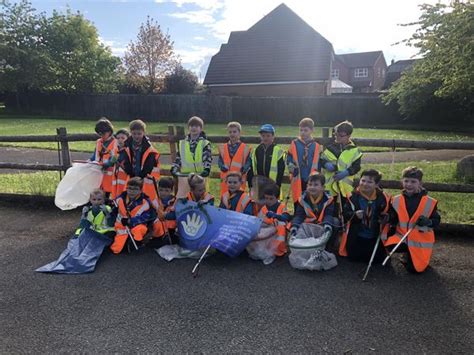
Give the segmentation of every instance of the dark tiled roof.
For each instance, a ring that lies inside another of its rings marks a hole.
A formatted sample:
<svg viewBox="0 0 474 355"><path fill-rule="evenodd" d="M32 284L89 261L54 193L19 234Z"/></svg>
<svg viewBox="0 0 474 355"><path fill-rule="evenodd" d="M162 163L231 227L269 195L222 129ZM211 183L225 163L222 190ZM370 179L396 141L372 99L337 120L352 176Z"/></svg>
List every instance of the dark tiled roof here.
<svg viewBox="0 0 474 355"><path fill-rule="evenodd" d="M228 84L262 82L298 81L329 80L331 59L333 53L332 44L323 37L305 22L289 8L285 4L281 4L246 31L240 31L232 32L227 43L221 47L219 52L212 58L203 84Z"/></svg>
<svg viewBox="0 0 474 355"><path fill-rule="evenodd" d="M380 55L384 55L382 51L373 51L371 52L352 53L346 54L336 55L336 57L342 61L346 66L350 68L365 67L373 67Z"/></svg>
<svg viewBox="0 0 474 355"><path fill-rule="evenodd" d="M413 65L417 59L410 59L406 60L401 60L397 61L389 66L387 69L387 73L391 73L395 72L396 73L400 73Z"/></svg>

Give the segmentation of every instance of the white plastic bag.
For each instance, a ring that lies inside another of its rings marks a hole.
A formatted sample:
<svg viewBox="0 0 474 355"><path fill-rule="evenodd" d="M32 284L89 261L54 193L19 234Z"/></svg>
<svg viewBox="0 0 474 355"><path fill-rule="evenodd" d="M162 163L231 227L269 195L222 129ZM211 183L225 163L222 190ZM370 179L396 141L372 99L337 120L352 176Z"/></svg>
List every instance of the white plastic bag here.
<svg viewBox="0 0 474 355"><path fill-rule="evenodd" d="M73 163L72 167L68 169L65 175L58 185L55 196L55 205L62 210L70 210L85 204L89 201L91 191L100 187L103 175L101 166L95 163Z"/></svg>
<svg viewBox="0 0 474 355"><path fill-rule="evenodd" d="M247 245L246 249L248 253L250 258L254 260L262 260L265 265L271 264L276 258L274 254L276 248L273 242L274 236L277 232L276 227L272 225L263 224L256 238L251 242Z"/></svg>
<svg viewBox="0 0 474 355"><path fill-rule="evenodd" d="M314 224L308 224L304 223L300 227L296 236L290 239L289 244L290 253L289 256L289 261L292 267L297 269L318 270L316 271L328 270L337 266L337 260L334 254L331 253L324 250L327 242L329 240L330 234L325 234L322 226Z"/></svg>
<svg viewBox="0 0 474 355"><path fill-rule="evenodd" d="M171 245L166 245L155 250L159 255L161 257L167 261L171 261L174 259L180 259L184 258L199 259L205 250L194 250L194 251L187 249L183 248L176 244ZM214 248L210 248L207 253L205 257L206 258L216 253Z"/></svg>

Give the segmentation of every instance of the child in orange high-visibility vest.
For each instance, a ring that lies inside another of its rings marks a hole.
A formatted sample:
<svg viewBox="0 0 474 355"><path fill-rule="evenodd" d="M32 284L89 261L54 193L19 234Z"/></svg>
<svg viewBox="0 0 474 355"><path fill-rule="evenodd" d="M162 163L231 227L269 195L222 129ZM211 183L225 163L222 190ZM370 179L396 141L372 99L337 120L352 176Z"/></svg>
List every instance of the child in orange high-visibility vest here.
<svg viewBox="0 0 474 355"><path fill-rule="evenodd" d="M290 181L292 196L295 206L302 194L306 189L307 182L310 175L321 170L319 163L319 159L321 151L321 147L314 139L312 135L314 130L314 121L310 118L303 118L299 123L300 136L292 141L287 154L287 164L290 175Z"/></svg>
<svg viewBox="0 0 474 355"><path fill-rule="evenodd" d="M111 198L114 200L125 190L128 179L128 175L121 164L124 160L119 158L122 154L126 154L125 151L125 143L130 136L129 130L125 129L121 129L116 132L115 137L117 142L118 150L118 160L114 166L114 172L112 184L112 189Z"/></svg>
<svg viewBox="0 0 474 355"><path fill-rule="evenodd" d="M246 144L240 141L241 129L240 123L236 122L230 122L227 126L229 137L229 142L224 144L219 150L219 154L218 165L221 172L220 174L221 182L221 197L227 190L227 184L225 178L229 172L237 172L242 174L242 181L241 188L244 192L246 188L246 176L251 166L251 161L250 156L251 148Z"/></svg>
<svg viewBox="0 0 474 355"><path fill-rule="evenodd" d="M279 201L280 190L278 185L274 184L268 186L264 189L264 193L265 204L258 213L258 217L263 219L262 227L258 236L246 247L250 257L257 260L262 260L265 265L269 264L273 262L276 256L283 256L287 251L286 243L287 225L291 218L286 209L285 204ZM272 233L267 233L267 231L272 231Z"/></svg>
<svg viewBox="0 0 474 355"><path fill-rule="evenodd" d="M175 236L176 223L174 213L175 196L173 194L174 180L163 176L158 183L158 197L156 201L152 202L157 212L157 217L154 222L153 227L153 235L154 239L160 239L161 244L169 243L174 241L173 237ZM166 236L168 240L162 240ZM151 241L155 243L155 240Z"/></svg>
<svg viewBox="0 0 474 355"><path fill-rule="evenodd" d="M95 128L96 133L101 137L96 142L96 148L90 160L96 162L102 166L103 173L103 177L101 185L101 189L105 192L107 197L112 193L113 189L114 166L118 158L118 147L117 142L113 134L113 125L107 118L103 117L97 121Z"/></svg>
<svg viewBox="0 0 474 355"><path fill-rule="evenodd" d="M116 235L114 241L110 247L113 253L117 254L121 252L126 244L130 233L135 241L140 245L149 229L149 225L156 219L156 213L149 198L142 192L143 186L143 180L139 177L133 177L128 181L126 190L116 199L117 210L117 218L115 224Z"/></svg>
<svg viewBox="0 0 474 355"><path fill-rule="evenodd" d="M221 202L219 207L225 209L234 211L242 213L249 215L254 215L254 209L253 202L250 196L246 192L242 190L242 175L238 172L229 172L226 176L225 180L227 187L227 191L223 194L221 198Z"/></svg>
<svg viewBox="0 0 474 355"><path fill-rule="evenodd" d="M402 253L402 262L408 271L414 273L420 273L426 270L429 264L435 239L435 235L433 229L439 226L441 218L437 210L437 201L429 196L427 192L422 186L422 180L423 174L422 170L416 167L409 167L403 170L402 177L402 194L392 197L391 206L389 213L389 219L391 228L388 234L388 238L384 241L384 245L390 250L398 243L405 234L409 232L408 236L404 243L396 250Z"/></svg>

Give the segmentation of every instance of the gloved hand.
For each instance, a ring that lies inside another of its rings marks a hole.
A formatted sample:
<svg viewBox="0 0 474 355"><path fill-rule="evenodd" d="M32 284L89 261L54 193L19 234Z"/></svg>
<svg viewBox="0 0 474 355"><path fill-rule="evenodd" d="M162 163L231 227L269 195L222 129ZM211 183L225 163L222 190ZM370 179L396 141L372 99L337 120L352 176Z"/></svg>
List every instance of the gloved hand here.
<svg viewBox="0 0 474 355"><path fill-rule="evenodd" d="M293 174L292 172L293 177L297 177L299 173L299 168L295 167L293 170Z"/></svg>
<svg viewBox="0 0 474 355"><path fill-rule="evenodd" d="M354 212L356 216L358 219L362 219L364 216L364 211L362 210L358 210Z"/></svg>
<svg viewBox="0 0 474 355"><path fill-rule="evenodd" d="M424 216L420 216L416 222L416 225L422 227L428 227L432 225L432 222L428 217Z"/></svg>
<svg viewBox="0 0 474 355"><path fill-rule="evenodd" d="M343 179L348 176L349 176L349 174L348 170L344 170L339 172L334 175L334 179L335 181L339 181Z"/></svg>
<svg viewBox="0 0 474 355"><path fill-rule="evenodd" d="M266 217L269 218L275 218L279 215L278 214L272 211L268 211L266 214Z"/></svg>
<svg viewBox="0 0 474 355"><path fill-rule="evenodd" d="M121 224L124 226L130 226L130 222L128 218L122 218L121 220Z"/></svg>
<svg viewBox="0 0 474 355"><path fill-rule="evenodd" d="M292 236L296 236L298 229L298 227L296 226L292 226L290 230L290 235Z"/></svg>
<svg viewBox="0 0 474 355"><path fill-rule="evenodd" d="M93 225L92 224L89 220L85 219L82 219L80 222L80 227L86 229L84 228L89 228Z"/></svg>
<svg viewBox="0 0 474 355"><path fill-rule="evenodd" d="M379 217L379 221L378 219L379 224L384 225L388 223L389 219L389 215L386 213L381 213Z"/></svg>
<svg viewBox="0 0 474 355"><path fill-rule="evenodd" d="M178 167L176 166L172 166L170 170L170 173L174 176L176 177L179 171L178 172Z"/></svg>
<svg viewBox="0 0 474 355"><path fill-rule="evenodd" d="M223 172L227 172L229 169L229 167L225 165L224 164L221 168L222 173Z"/></svg>
<svg viewBox="0 0 474 355"><path fill-rule="evenodd" d="M331 226L328 224L324 224L323 227L324 229L324 233L332 233L332 226Z"/></svg>
<svg viewBox="0 0 474 355"><path fill-rule="evenodd" d="M82 216L84 219L87 215L89 210L89 207L88 206L84 206L82 210Z"/></svg>
<svg viewBox="0 0 474 355"><path fill-rule="evenodd" d="M327 161L324 165L324 167L327 171L332 172L336 171L336 165L332 163L328 162Z"/></svg>
<svg viewBox="0 0 474 355"><path fill-rule="evenodd" d="M204 169L202 173L199 175L203 177L208 177L210 174L210 169Z"/></svg>

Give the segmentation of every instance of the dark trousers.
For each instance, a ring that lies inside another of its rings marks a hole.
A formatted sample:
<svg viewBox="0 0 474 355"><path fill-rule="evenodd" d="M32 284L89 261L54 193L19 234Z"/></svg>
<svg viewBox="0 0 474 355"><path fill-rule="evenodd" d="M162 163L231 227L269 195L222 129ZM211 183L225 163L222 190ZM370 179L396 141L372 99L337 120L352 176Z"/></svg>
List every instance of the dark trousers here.
<svg viewBox="0 0 474 355"><path fill-rule="evenodd" d="M346 248L349 260L353 261L364 262L369 262L375 246L378 237L370 238L366 238L360 237L356 235L349 235L347 241ZM382 242L379 243L374 259L374 263L382 263L386 255Z"/></svg>

